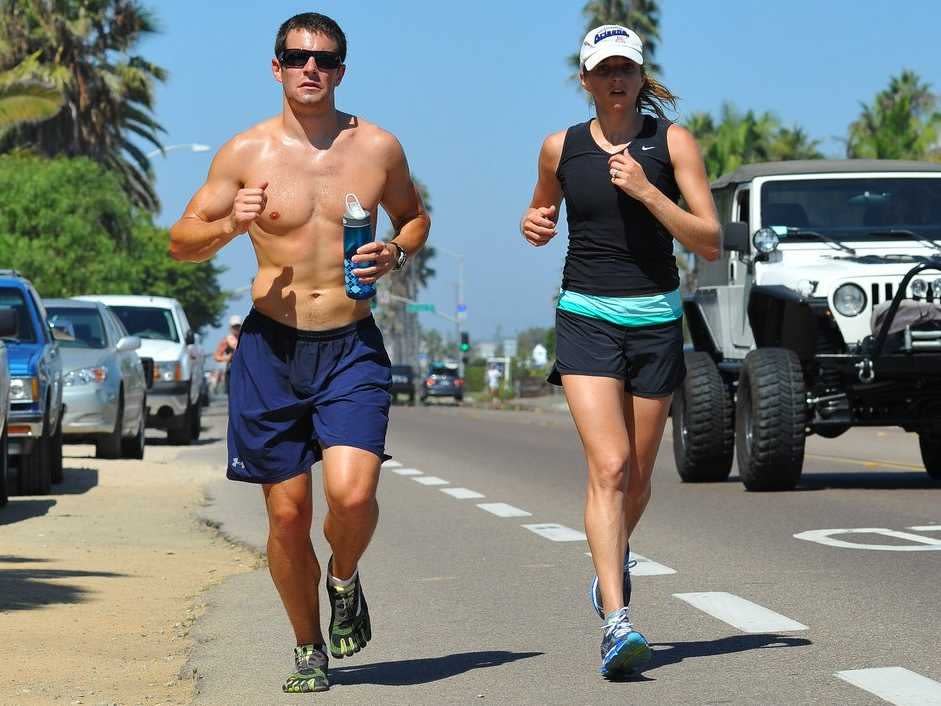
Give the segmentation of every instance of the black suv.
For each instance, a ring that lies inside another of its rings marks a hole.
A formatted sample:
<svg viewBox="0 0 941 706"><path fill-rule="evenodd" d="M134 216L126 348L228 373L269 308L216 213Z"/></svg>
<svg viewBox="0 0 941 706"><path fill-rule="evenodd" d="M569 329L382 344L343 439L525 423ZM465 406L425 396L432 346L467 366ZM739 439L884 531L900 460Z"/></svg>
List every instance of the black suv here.
<svg viewBox="0 0 941 706"><path fill-rule="evenodd" d="M414 405L416 397L415 378L415 371L413 367L408 365L395 365L391 366L392 382L390 392L393 402L397 401L399 395L406 395L410 405Z"/></svg>

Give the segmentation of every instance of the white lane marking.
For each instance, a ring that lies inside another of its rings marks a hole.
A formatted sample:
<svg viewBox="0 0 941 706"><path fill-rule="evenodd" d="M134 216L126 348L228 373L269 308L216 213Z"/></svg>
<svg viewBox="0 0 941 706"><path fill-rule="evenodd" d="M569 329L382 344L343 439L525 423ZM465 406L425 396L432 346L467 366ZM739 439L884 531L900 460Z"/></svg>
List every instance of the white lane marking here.
<svg viewBox="0 0 941 706"><path fill-rule="evenodd" d="M381 464L383 468L401 468L403 464L397 461L393 460L388 460Z"/></svg>
<svg viewBox="0 0 941 706"><path fill-rule="evenodd" d="M532 516L529 512L511 505L504 503L481 503L476 506L492 514L502 518L519 517Z"/></svg>
<svg viewBox="0 0 941 706"><path fill-rule="evenodd" d="M475 499L484 498L485 495L467 488L459 487L457 488L442 488L441 491L446 494L457 499Z"/></svg>
<svg viewBox="0 0 941 706"><path fill-rule="evenodd" d="M648 576L677 574L676 570L647 558L631 551L630 558L636 560L637 564L630 570L631 576ZM591 551L585 552L586 556L592 557Z"/></svg>
<svg viewBox="0 0 941 706"><path fill-rule="evenodd" d="M449 481L443 479L435 476L422 476L412 478L414 481L427 486L434 486L445 485L449 484Z"/></svg>
<svg viewBox="0 0 941 706"><path fill-rule="evenodd" d="M724 592L697 592L673 594L673 595L708 614L747 633L774 633L778 632L808 630L807 626L738 596Z"/></svg>
<svg viewBox="0 0 941 706"><path fill-rule="evenodd" d="M825 545L843 548L909 552L914 551L924 551L941 550L941 540L933 538L882 528L856 528L854 529L828 529L807 531L793 535L795 538L819 543ZM905 545L867 544L846 541L832 538L837 534L863 534L878 534L911 542Z"/></svg>
<svg viewBox="0 0 941 706"><path fill-rule="evenodd" d="M586 541L587 537L584 533L556 523L543 523L539 524L526 524L522 526L536 534L555 542L581 541Z"/></svg>
<svg viewBox="0 0 941 706"><path fill-rule="evenodd" d="M907 527L912 530L924 532L927 531L941 531L941 524L936 525L930 525Z"/></svg>
<svg viewBox="0 0 941 706"><path fill-rule="evenodd" d="M936 706L941 703L941 683L928 678L910 670L900 667L886 667L852 670L837 672L835 676L888 702L897 706Z"/></svg>
<svg viewBox="0 0 941 706"><path fill-rule="evenodd" d="M423 475L423 472L413 468L394 468L392 472L402 476L414 476Z"/></svg>

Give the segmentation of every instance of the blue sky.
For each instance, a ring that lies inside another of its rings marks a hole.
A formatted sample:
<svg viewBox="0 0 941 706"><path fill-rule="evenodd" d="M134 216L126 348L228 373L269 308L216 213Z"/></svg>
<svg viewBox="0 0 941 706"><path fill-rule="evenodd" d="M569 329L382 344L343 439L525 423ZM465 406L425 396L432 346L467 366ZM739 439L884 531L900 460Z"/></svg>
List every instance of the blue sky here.
<svg viewBox="0 0 941 706"><path fill-rule="evenodd" d="M237 0L144 0L155 12L163 33L141 44L140 53L169 70L169 80L157 90L156 116L166 129L165 144L201 142L217 150L230 136L280 111L281 95L269 69L277 25L296 12L317 11L330 15L344 27L349 45L347 76L338 93L338 107L370 119L395 133L404 145L413 172L429 186L433 211L432 242L465 255L467 326L474 341L492 337L499 326L504 334L553 322L552 298L558 286L566 245L564 228L553 244L538 250L524 244L516 226L532 192L538 148L546 134L589 118L588 104L568 79L566 56L576 50L585 29L580 0L520 0L513 2L448 3L424 1L296 3ZM677 119L696 111L716 112L725 100L741 108L773 111L786 125L800 124L830 156L842 156L842 139L860 107L905 67L941 91L940 3L924 0L903 3L880 0L793 0L789 2L662 0L660 61L664 82L682 99ZM179 151L154 159L158 192L164 206L158 222L170 226L205 177L211 155ZM256 269L250 246L244 235L220 253L225 288L245 287ZM435 259L438 276L421 298L452 314L455 303L456 261L442 255ZM249 299L234 300L226 313L247 313ZM449 324L423 313L422 325L451 329Z"/></svg>

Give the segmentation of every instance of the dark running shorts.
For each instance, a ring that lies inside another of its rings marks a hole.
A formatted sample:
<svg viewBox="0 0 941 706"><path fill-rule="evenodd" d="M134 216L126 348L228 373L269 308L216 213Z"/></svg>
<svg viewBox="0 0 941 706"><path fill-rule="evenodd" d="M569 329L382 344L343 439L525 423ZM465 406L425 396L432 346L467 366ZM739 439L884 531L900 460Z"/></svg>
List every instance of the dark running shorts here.
<svg viewBox="0 0 941 706"><path fill-rule="evenodd" d="M686 374L683 346L682 318L665 324L640 327L625 327L610 322L556 309L556 338L557 360L547 380L554 385L562 385L561 376L566 374L610 377L624 380L626 391L642 397L656 397L669 395L682 384Z"/></svg>
<svg viewBox="0 0 941 706"><path fill-rule="evenodd" d="M322 449L335 445L350 446L368 451L383 459L390 404L391 368L381 334L372 317L329 331L302 331L286 326L252 310L243 323L238 346L231 365L228 436L228 479L257 483L276 483L305 472L322 457Z"/></svg>

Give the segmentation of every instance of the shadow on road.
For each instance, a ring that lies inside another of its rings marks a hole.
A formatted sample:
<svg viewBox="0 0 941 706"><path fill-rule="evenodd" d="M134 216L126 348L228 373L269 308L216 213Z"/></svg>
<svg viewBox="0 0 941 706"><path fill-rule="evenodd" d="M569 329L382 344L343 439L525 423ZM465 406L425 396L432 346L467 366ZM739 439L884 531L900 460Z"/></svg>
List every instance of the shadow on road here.
<svg viewBox="0 0 941 706"><path fill-rule="evenodd" d="M461 653L431 658L384 662L356 667L331 669L331 682L342 685L367 684L394 686L402 686L424 684L448 678L476 669L498 666L520 660L542 655L538 652L483 651Z"/></svg>
<svg viewBox="0 0 941 706"><path fill-rule="evenodd" d="M941 481L933 480L926 472L873 471L869 472L838 473L834 472L803 472L798 490L845 489L889 490L896 489L902 490L921 489L941 489Z"/></svg>
<svg viewBox="0 0 941 706"><path fill-rule="evenodd" d="M90 468L79 467L77 468L64 468L63 473L63 482L52 487L52 494L61 495L84 494L99 484L99 477L98 470Z"/></svg>
<svg viewBox="0 0 941 706"><path fill-rule="evenodd" d="M123 573L25 568L7 569L0 567L0 611L28 610L56 604L79 603L90 593L87 589L61 582L64 579L83 577L123 577ZM2 556L0 563L21 563L41 562L45 560L20 557Z"/></svg>
<svg viewBox="0 0 941 706"><path fill-rule="evenodd" d="M23 499L15 497L11 497L7 505L0 509L0 526L11 524L47 514L51 507L56 504L56 500L52 499Z"/></svg>
<svg viewBox="0 0 941 706"><path fill-rule="evenodd" d="M767 634L752 634L731 636L709 641L698 641L667 643L653 643L654 655L650 666L646 671L673 664L693 658L716 656L755 650L810 646L812 642L805 638Z"/></svg>
<svg viewBox="0 0 941 706"><path fill-rule="evenodd" d="M182 450L188 448L204 446L216 443L224 440L220 437L209 437L201 436L200 439L191 441L190 444L176 444L172 443L166 438L154 438L148 437L147 442L147 446L173 447Z"/></svg>

